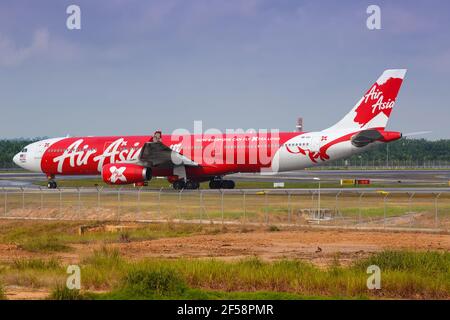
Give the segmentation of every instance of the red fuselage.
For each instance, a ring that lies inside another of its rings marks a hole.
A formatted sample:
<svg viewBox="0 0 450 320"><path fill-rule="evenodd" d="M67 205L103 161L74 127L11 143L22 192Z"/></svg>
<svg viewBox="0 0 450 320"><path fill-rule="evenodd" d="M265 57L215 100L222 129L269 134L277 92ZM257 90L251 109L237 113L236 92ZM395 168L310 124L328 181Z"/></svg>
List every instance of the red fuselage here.
<svg viewBox="0 0 450 320"><path fill-rule="evenodd" d="M262 167L270 167L272 158L278 149L288 140L302 134L297 131L292 133L263 134L203 135L190 135L184 136L162 135L161 142L175 151L196 162L199 166L186 166L186 174L190 177L213 176L236 172L259 172ZM95 175L100 173L104 165L111 163L137 163L139 155L144 144L152 141L153 136L110 136L106 137L78 137L64 138L44 146L41 163L41 171L49 175ZM174 174L172 168L164 168L152 167L153 176L170 176Z"/></svg>

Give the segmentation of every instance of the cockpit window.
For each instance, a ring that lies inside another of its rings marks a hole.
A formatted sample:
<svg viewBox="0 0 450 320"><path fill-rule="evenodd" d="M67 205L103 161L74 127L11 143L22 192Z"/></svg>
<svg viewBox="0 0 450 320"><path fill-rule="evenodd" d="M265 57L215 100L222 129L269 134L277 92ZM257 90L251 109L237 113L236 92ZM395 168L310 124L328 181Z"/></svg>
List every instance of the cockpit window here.
<svg viewBox="0 0 450 320"><path fill-rule="evenodd" d="M27 152L27 148L25 148L21 150L22 153L26 153Z"/></svg>

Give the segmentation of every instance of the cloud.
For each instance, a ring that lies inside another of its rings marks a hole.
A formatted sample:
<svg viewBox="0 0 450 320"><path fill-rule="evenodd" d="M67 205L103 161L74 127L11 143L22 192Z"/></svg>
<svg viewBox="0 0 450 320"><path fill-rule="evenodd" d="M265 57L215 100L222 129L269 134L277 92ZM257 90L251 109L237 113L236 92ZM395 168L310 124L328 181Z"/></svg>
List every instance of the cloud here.
<svg viewBox="0 0 450 320"><path fill-rule="evenodd" d="M19 65L25 61L37 55L44 53L48 50L49 46L49 32L45 29L39 29L34 32L30 46L20 47L12 40L8 37L4 35L0 34L0 66L6 67Z"/></svg>

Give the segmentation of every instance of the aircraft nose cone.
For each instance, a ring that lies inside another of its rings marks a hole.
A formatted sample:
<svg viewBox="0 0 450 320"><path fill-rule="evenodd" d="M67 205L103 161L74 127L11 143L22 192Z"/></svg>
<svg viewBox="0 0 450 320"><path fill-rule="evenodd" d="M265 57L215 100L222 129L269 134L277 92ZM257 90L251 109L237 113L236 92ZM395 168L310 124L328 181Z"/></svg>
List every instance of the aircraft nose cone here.
<svg viewBox="0 0 450 320"><path fill-rule="evenodd" d="M19 153L17 154L13 157L13 161L17 166L21 167L19 159L20 155L19 157Z"/></svg>

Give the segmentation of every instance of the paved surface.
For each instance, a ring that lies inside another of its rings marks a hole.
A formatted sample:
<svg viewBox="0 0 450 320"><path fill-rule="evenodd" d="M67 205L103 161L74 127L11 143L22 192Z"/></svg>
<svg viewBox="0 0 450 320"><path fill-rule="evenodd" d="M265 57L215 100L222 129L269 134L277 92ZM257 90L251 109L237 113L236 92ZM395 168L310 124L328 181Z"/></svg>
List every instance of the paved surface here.
<svg viewBox="0 0 450 320"><path fill-rule="evenodd" d="M241 174L230 175L234 180L257 181L269 181L274 182L278 181L301 182L306 182L311 181L314 177L318 177L325 181L337 181L341 179L370 179L377 182L394 183L398 183L399 180L403 183L440 183L450 181L450 170L302 170L300 171L296 171L286 172L275 175Z"/></svg>
<svg viewBox="0 0 450 320"><path fill-rule="evenodd" d="M40 173L27 173L29 172L20 173L14 172L10 173L0 172L0 188L8 187L12 187L21 188L19 187L28 188L37 188L39 187L33 184L38 181L45 181L47 180L45 175ZM99 176L89 176L82 175L78 176L60 176L56 179L62 179L66 180L75 179L83 179L96 178Z"/></svg>
<svg viewBox="0 0 450 320"><path fill-rule="evenodd" d="M297 171L285 172L274 175L248 174L235 174L227 176L236 181L296 182L309 182L314 181L313 177L318 177L325 182L337 182L341 179L369 179L375 182L387 184L391 184L394 189L399 183L416 185L422 190L429 190L429 188L420 188L420 184L433 185L441 185L450 181L450 170L301 170ZM24 187L28 188L37 187L32 184L37 181L46 181L45 175L36 173L19 173L13 172L11 173L0 173L0 188L5 187ZM68 179L82 179L95 178L99 176L62 176L58 179L70 180Z"/></svg>

